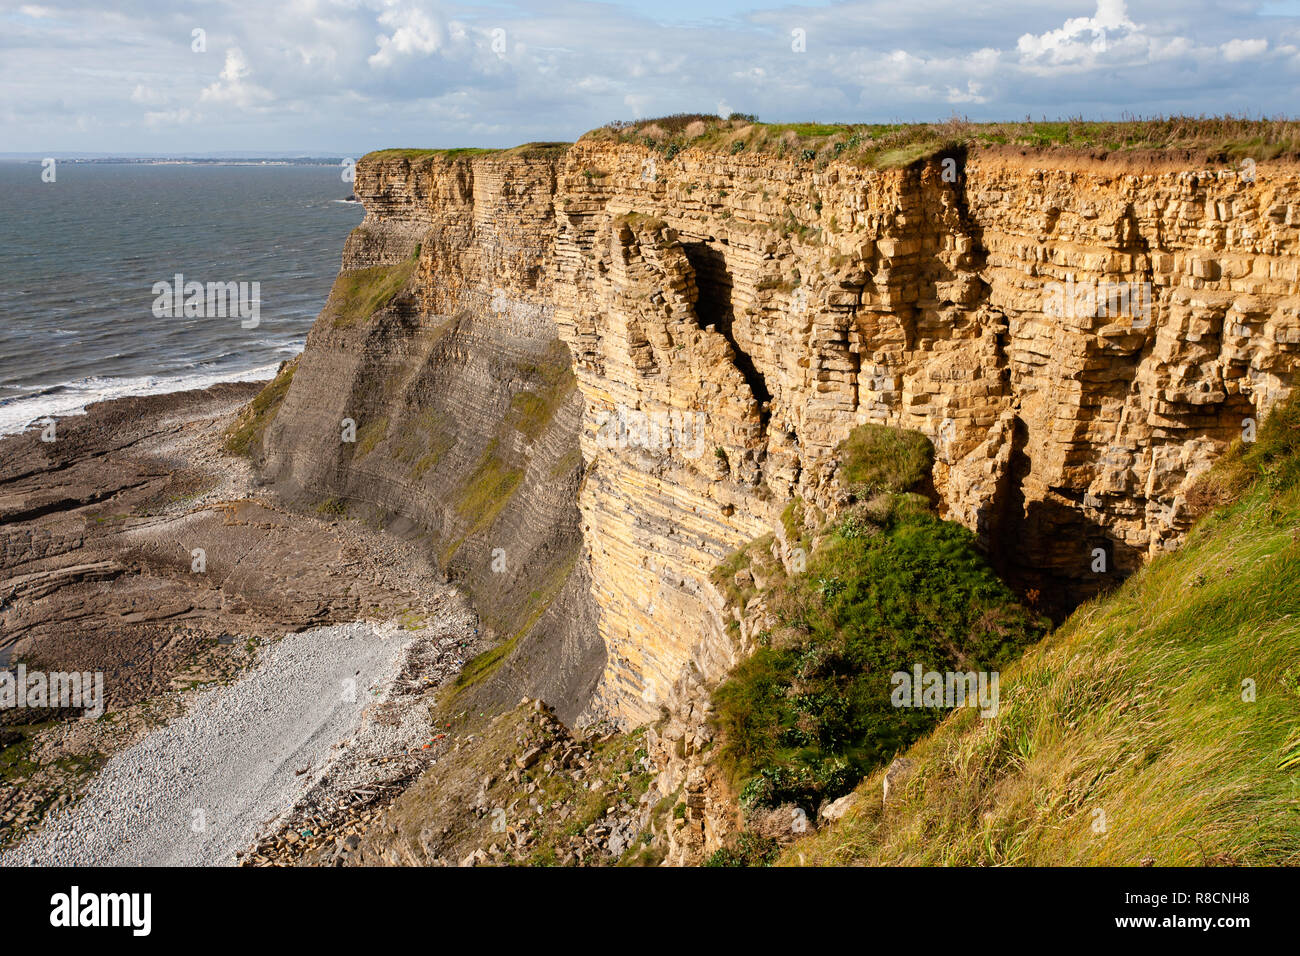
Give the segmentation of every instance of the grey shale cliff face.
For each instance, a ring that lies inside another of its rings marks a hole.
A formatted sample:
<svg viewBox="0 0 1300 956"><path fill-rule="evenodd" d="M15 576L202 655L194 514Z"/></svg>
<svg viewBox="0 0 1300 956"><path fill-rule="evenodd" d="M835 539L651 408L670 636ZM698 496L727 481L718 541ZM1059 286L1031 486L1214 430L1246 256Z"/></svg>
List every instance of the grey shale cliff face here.
<svg viewBox="0 0 1300 956"><path fill-rule="evenodd" d="M266 472L293 494L425 533L449 572L466 583L507 648L487 685L501 701L519 688L555 702L564 718L606 716L635 725L679 704L674 685L718 679L748 649L707 575L733 548L770 531L788 561L780 514L794 497L833 506L833 451L855 425L874 421L922 431L936 443L934 483L942 514L974 529L1000 571L1058 613L1124 577L1149 557L1178 544L1190 524L1183 498L1193 478L1291 389L1300 347L1300 173L1293 164L1260 162L1249 180L1227 168L1191 169L1170 159L1106 160L1060 151L974 149L887 170L686 148L669 158L645 146L587 138L574 145L475 154L377 153L358 163L356 189L368 216L347 242L341 276L263 443ZM1075 289L1132 288L1139 304L1076 307ZM357 423L355 443L339 441L343 418ZM504 551L504 571L492 571L495 548Z"/></svg>
<svg viewBox="0 0 1300 956"><path fill-rule="evenodd" d="M488 155L425 154L412 161L399 152L371 155L358 164L355 187L368 215L346 242L340 276L312 332L282 404L263 438L263 471L281 490L309 506L382 524L400 534L424 536L444 570L470 590L484 623L502 643L501 661L475 689L497 703L516 703L521 692L557 701L561 715L573 721L602 670L604 650L598 636L576 505L582 463L576 445L583 404L552 319L550 259L557 149L541 147ZM353 441L343 440L348 420L356 427Z"/></svg>

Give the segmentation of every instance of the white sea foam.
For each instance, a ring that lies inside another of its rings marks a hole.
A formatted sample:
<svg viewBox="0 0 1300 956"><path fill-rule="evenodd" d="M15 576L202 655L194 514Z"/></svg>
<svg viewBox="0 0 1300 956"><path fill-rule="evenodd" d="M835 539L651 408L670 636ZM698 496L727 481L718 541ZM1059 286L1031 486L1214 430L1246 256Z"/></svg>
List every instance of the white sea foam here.
<svg viewBox="0 0 1300 956"><path fill-rule="evenodd" d="M20 432L39 421L52 417L56 418L84 414L87 407L96 402L134 396L151 395L205 388L223 382L258 381L273 378L279 366L275 363L235 372L194 374L176 376L112 377L91 377L42 389L38 392L14 397L0 401L0 435Z"/></svg>

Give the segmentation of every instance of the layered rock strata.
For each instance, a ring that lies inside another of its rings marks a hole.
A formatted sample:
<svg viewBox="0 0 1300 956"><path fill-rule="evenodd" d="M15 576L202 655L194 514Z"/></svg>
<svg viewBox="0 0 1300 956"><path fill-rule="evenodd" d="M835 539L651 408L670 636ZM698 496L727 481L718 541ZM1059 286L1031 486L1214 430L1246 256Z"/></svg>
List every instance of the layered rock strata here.
<svg viewBox="0 0 1300 956"><path fill-rule="evenodd" d="M923 432L936 443L935 488L942 514L975 529L1001 569L1051 611L1062 612L1178 542L1191 523L1183 499L1192 479L1236 438L1245 436L1292 383L1300 339L1297 288L1300 176L1292 166L1206 170L1155 159L1143 167L1066 155L990 151L943 156L896 171L686 149L671 159L637 145L581 140L567 154L556 201L556 322L571 350L585 402L583 452L590 468L579 500L608 661L599 704L632 723L648 719L684 669L715 679L737 652L719 620L706 571L731 549L773 526L794 495L826 503L831 453L854 425L875 420Z"/></svg>
<svg viewBox="0 0 1300 956"><path fill-rule="evenodd" d="M366 317L339 321L350 299L341 285L317 327L266 443L268 468L287 487L415 521L454 574L508 613L501 637L524 633L537 613L554 636L529 657L515 648L504 671L515 682L563 662L547 687L524 687L574 715L602 669L588 713L634 724L659 716L680 680L712 682L745 651L737 630L707 574L733 548L775 528L794 497L833 507L832 452L855 425L874 420L924 432L936 445L934 492L943 514L975 530L999 568L1044 608L1060 614L1179 541L1191 522L1184 498L1193 478L1291 388L1300 344L1300 170L1267 161L1245 170L1182 164L1171 155L1109 160L1064 152L960 151L891 170L690 148L674 153L589 137L568 149L467 156L376 154L358 164L357 188L368 217L348 241L342 279L371 270L410 269L402 291ZM344 417L359 424L358 442L339 442ZM514 573L504 578L490 570L497 547Z"/></svg>

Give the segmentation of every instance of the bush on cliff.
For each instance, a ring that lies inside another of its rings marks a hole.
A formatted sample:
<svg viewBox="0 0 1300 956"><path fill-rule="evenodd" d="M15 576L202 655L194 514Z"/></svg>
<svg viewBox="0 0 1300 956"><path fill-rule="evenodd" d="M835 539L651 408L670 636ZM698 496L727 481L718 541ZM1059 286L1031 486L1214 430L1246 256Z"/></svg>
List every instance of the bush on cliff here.
<svg viewBox="0 0 1300 956"><path fill-rule="evenodd" d="M839 480L858 497L864 500L877 493L896 494L921 490L928 482L933 460L933 447L927 438L918 432L872 425L855 428L837 450Z"/></svg>
<svg viewBox="0 0 1300 956"><path fill-rule="evenodd" d="M847 509L828 529L802 575L779 577L765 591L766 606L779 625L759 639L767 644L738 666L713 695L721 736L721 761L749 807L795 803L814 814L821 801L845 794L869 771L933 727L944 714L938 709L893 706L891 676L898 671L994 671L1042 636L1046 623L1022 607L977 551L970 531L932 515L927 499L908 490L925 485L931 450L922 435L863 425L841 448L841 482L870 497Z"/></svg>

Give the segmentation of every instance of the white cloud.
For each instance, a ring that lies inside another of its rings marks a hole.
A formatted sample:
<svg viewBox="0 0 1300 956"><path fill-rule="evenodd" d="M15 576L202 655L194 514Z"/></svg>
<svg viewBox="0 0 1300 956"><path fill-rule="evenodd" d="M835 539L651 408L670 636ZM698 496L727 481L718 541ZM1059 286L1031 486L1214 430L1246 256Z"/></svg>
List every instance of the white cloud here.
<svg viewBox="0 0 1300 956"><path fill-rule="evenodd" d="M247 81L252 71L241 49L236 47L227 50L224 65L217 81L203 89L199 99L205 102L224 103L243 108L271 99L271 93L255 84Z"/></svg>
<svg viewBox="0 0 1300 956"><path fill-rule="evenodd" d="M1256 59L1268 49L1268 41L1264 39L1234 39L1220 45L1224 58L1230 62L1238 62L1246 60Z"/></svg>
<svg viewBox="0 0 1300 956"><path fill-rule="evenodd" d="M990 72L996 70L1002 56L1001 51L993 48L982 48L969 55L969 62L972 69L982 72Z"/></svg>
<svg viewBox="0 0 1300 956"><path fill-rule="evenodd" d="M1173 60L1195 54L1197 47L1190 38L1182 36L1176 36L1168 38L1152 38L1148 45L1148 57L1152 62Z"/></svg>
<svg viewBox="0 0 1300 956"><path fill-rule="evenodd" d="M443 29L433 16L418 6L401 5L391 7L380 14L377 19L379 24L390 29L390 33L376 36L378 51L369 57L368 62L375 67L388 67L394 65L400 58L431 55L443 47ZM463 35L463 29L456 31Z"/></svg>
<svg viewBox="0 0 1300 956"><path fill-rule="evenodd" d="M145 112L145 124L152 128L177 125L196 122L200 119L200 115L187 108L181 108L173 110Z"/></svg>
<svg viewBox="0 0 1300 956"><path fill-rule="evenodd" d="M984 103L988 99L981 94L981 86L973 81L967 81L966 90L962 91L954 87L948 87L947 101L954 104L963 103Z"/></svg>
<svg viewBox="0 0 1300 956"><path fill-rule="evenodd" d="M623 99L623 105L627 107L632 113L633 119L641 119L645 114L646 108L650 101L649 97L643 94L626 94Z"/></svg>
<svg viewBox="0 0 1300 956"><path fill-rule="evenodd" d="M1038 35L1028 33L1021 35L1016 46L1024 58L1034 60L1045 58L1052 63L1068 63L1092 59L1098 54L1105 53L1110 45L1120 36L1140 33L1142 28L1128 18L1125 0L1098 0L1095 16L1071 18L1060 28Z"/></svg>
<svg viewBox="0 0 1300 956"><path fill-rule="evenodd" d="M137 103L145 105L158 105L167 102L167 97L155 90L142 84L137 84L130 96L131 101Z"/></svg>

